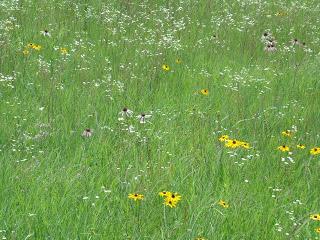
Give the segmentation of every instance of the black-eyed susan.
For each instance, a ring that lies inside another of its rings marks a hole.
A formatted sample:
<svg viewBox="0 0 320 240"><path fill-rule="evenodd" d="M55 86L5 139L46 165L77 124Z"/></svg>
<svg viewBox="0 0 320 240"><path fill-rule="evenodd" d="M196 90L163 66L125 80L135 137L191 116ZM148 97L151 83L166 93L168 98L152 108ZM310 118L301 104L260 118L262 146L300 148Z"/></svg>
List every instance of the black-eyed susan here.
<svg viewBox="0 0 320 240"><path fill-rule="evenodd" d="M319 227L315 229L315 232L320 233L320 227Z"/></svg>
<svg viewBox="0 0 320 240"><path fill-rule="evenodd" d="M169 71L170 69L169 65L165 64L164 65L163 63L162 68L164 71Z"/></svg>
<svg viewBox="0 0 320 240"><path fill-rule="evenodd" d="M224 208L228 208L230 206L223 200L221 200L217 203Z"/></svg>
<svg viewBox="0 0 320 240"><path fill-rule="evenodd" d="M287 137L291 137L293 133L291 130L286 130L281 132L282 135Z"/></svg>
<svg viewBox="0 0 320 240"><path fill-rule="evenodd" d="M240 147L242 147L246 149L249 149L250 148L250 144L249 143L240 141Z"/></svg>
<svg viewBox="0 0 320 240"><path fill-rule="evenodd" d="M200 90L200 93L203 95L207 96L209 94L209 90L207 89L204 89Z"/></svg>
<svg viewBox="0 0 320 240"><path fill-rule="evenodd" d="M311 219L315 221L320 221L320 214L311 214L310 216L310 220Z"/></svg>
<svg viewBox="0 0 320 240"><path fill-rule="evenodd" d="M139 200L143 200L144 199L144 195L136 193L131 193L133 194L129 194L128 197L129 199L133 199L135 201Z"/></svg>
<svg viewBox="0 0 320 240"><path fill-rule="evenodd" d="M40 45L34 44L32 48L37 51L40 51L42 48L42 46Z"/></svg>
<svg viewBox="0 0 320 240"><path fill-rule="evenodd" d="M180 195L177 193L172 193L168 195L167 198L175 202L179 202L181 199L181 195Z"/></svg>
<svg viewBox="0 0 320 240"><path fill-rule="evenodd" d="M68 54L68 52L67 48L63 48L65 47L61 48L60 47L60 52L63 56L64 55Z"/></svg>
<svg viewBox="0 0 320 240"><path fill-rule="evenodd" d="M171 208L175 208L177 203L178 202L176 202L169 198L166 198L164 202L164 205L169 206Z"/></svg>
<svg viewBox="0 0 320 240"><path fill-rule="evenodd" d="M307 147L303 144L298 144L296 147L299 149L305 149Z"/></svg>
<svg viewBox="0 0 320 240"><path fill-rule="evenodd" d="M175 62L178 64L181 64L182 62L183 61L179 58L177 58Z"/></svg>
<svg viewBox="0 0 320 240"><path fill-rule="evenodd" d="M33 48L34 44L33 43L29 43L28 42L27 47L32 48Z"/></svg>
<svg viewBox="0 0 320 240"><path fill-rule="evenodd" d="M320 147L315 147L311 149L310 152L311 155L316 155L320 154Z"/></svg>
<svg viewBox="0 0 320 240"><path fill-rule="evenodd" d="M229 139L228 141L227 139L225 146L229 148L236 148L240 146L240 141L233 139Z"/></svg>
<svg viewBox="0 0 320 240"><path fill-rule="evenodd" d="M163 192L159 192L159 195L162 197L167 197L171 195L171 192L167 191L161 191Z"/></svg>
<svg viewBox="0 0 320 240"><path fill-rule="evenodd" d="M218 140L221 142L224 142L228 140L229 138L229 136L227 135L222 135L221 138L220 136Z"/></svg>
<svg viewBox="0 0 320 240"><path fill-rule="evenodd" d="M284 145L281 146L280 145L277 149L283 152L288 152L290 149L288 146Z"/></svg>
<svg viewBox="0 0 320 240"><path fill-rule="evenodd" d="M287 16L287 13L282 11L277 12L275 15L277 16L284 17L282 16Z"/></svg>

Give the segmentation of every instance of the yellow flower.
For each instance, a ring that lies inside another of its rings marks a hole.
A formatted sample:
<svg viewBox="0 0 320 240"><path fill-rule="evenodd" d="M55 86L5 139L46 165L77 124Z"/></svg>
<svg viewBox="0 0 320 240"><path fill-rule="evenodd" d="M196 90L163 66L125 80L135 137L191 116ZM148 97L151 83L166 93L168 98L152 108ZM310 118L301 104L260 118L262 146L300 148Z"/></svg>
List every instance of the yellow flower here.
<svg viewBox="0 0 320 240"><path fill-rule="evenodd" d="M230 206L223 200L221 200L217 203L224 208L228 208Z"/></svg>
<svg viewBox="0 0 320 240"><path fill-rule="evenodd" d="M315 147L310 150L310 154L315 155L316 155L320 154L320 147Z"/></svg>
<svg viewBox="0 0 320 240"><path fill-rule="evenodd" d="M231 148L236 148L240 146L240 142L234 139L235 140L229 139L231 140L227 140L225 146Z"/></svg>
<svg viewBox="0 0 320 240"><path fill-rule="evenodd" d="M181 195L180 195L177 193L172 193L168 195L167 198L168 199L172 201L177 203L178 202L181 200Z"/></svg>
<svg viewBox="0 0 320 240"><path fill-rule="evenodd" d="M167 197L171 195L171 192L165 191L161 191L163 192L159 192L159 195L162 197Z"/></svg>
<svg viewBox="0 0 320 240"><path fill-rule="evenodd" d="M317 221L320 221L320 214L312 214L311 216L310 214L310 219Z"/></svg>
<svg viewBox="0 0 320 240"><path fill-rule="evenodd" d="M282 11L278 12L274 15L279 16L286 16L288 14L285 12L280 12Z"/></svg>
<svg viewBox="0 0 320 240"><path fill-rule="evenodd" d="M320 233L320 227L319 227L314 230L318 233Z"/></svg>
<svg viewBox="0 0 320 240"><path fill-rule="evenodd" d="M23 50L23 54L26 55L30 54L29 53L29 51L30 50L27 49Z"/></svg>
<svg viewBox="0 0 320 240"><path fill-rule="evenodd" d="M219 139L220 142L224 142L228 140L229 138L229 136L227 135L222 135Z"/></svg>
<svg viewBox="0 0 320 240"><path fill-rule="evenodd" d="M249 149L250 147L249 143L245 142L240 142L240 146L246 149Z"/></svg>
<svg viewBox="0 0 320 240"><path fill-rule="evenodd" d="M177 64L181 64L182 60L179 58L177 58L176 61Z"/></svg>
<svg viewBox="0 0 320 240"><path fill-rule="evenodd" d="M288 146L284 145L280 146L279 145L278 150L279 150L283 152L286 152L290 150Z"/></svg>
<svg viewBox="0 0 320 240"><path fill-rule="evenodd" d="M60 48L60 50L61 54L66 55L68 52L67 48Z"/></svg>
<svg viewBox="0 0 320 240"><path fill-rule="evenodd" d="M205 238L201 237L196 237L195 240L207 240Z"/></svg>
<svg viewBox="0 0 320 240"><path fill-rule="evenodd" d="M285 130L286 131L282 131L281 135L282 133L283 136L290 137L292 136L293 132L289 130Z"/></svg>
<svg viewBox="0 0 320 240"><path fill-rule="evenodd" d="M135 193L131 194L129 194L128 197L129 199L133 199L135 201L139 200L143 200L144 199L144 195Z"/></svg>
<svg viewBox="0 0 320 240"><path fill-rule="evenodd" d="M164 65L163 63L162 68L164 71L169 71L170 69L169 65L165 64Z"/></svg>
<svg viewBox="0 0 320 240"><path fill-rule="evenodd" d="M177 202L170 199L171 198L166 198L164 203L167 207L168 206L172 208L175 208L177 203Z"/></svg>
<svg viewBox="0 0 320 240"><path fill-rule="evenodd" d="M34 44L32 43L28 43L27 47L32 48L33 48Z"/></svg>
<svg viewBox="0 0 320 240"><path fill-rule="evenodd" d="M299 144L298 143L297 148L301 149L305 149L306 148L305 145L301 144Z"/></svg>
<svg viewBox="0 0 320 240"><path fill-rule="evenodd" d="M40 51L42 47L41 45L33 45L32 49L33 48L35 50Z"/></svg>
<svg viewBox="0 0 320 240"><path fill-rule="evenodd" d="M200 90L200 93L203 95L207 96L209 94L209 90L207 89L204 89Z"/></svg>

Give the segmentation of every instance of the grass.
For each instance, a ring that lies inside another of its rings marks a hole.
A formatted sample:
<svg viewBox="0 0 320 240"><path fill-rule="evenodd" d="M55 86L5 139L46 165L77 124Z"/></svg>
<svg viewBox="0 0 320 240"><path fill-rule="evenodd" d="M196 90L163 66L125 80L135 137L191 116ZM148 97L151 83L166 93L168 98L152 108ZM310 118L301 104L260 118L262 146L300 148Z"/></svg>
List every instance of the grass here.
<svg viewBox="0 0 320 240"><path fill-rule="evenodd" d="M315 1L244 1L127 1L49 1L5 0L0 3L0 123L0 238L5 239L191 239L201 236L205 239L318 239L319 235L315 230L320 223L310 219L310 215L320 213L320 162L319 155L310 155L310 148L319 147L320 92L319 77L319 4ZM158 193L163 190L177 192L183 197L175 209L165 206ZM250 143L250 149L237 148L231 149L217 139L223 134ZM276 42L276 52L267 52L260 37L265 33L272 34ZM122 121L118 119L124 106L133 111L133 116ZM145 195L142 201L128 200L128 194L136 192ZM144 125L139 122L140 113L151 115ZM86 128L92 129L92 137L81 137ZM281 152L277 148L282 145L290 146L290 152ZM28 43L41 45L40 51L27 47ZM281 132L287 130L294 132L291 137L282 136ZM217 203L222 199L230 206L225 209ZM302 44L293 46L290 41L295 38ZM306 149L297 149L296 144L306 144ZM162 69L162 64L169 64L169 72ZM201 89L208 89L208 96L200 94ZM51 36L40 34L47 29ZM66 48L68 54L63 54L60 48Z"/></svg>

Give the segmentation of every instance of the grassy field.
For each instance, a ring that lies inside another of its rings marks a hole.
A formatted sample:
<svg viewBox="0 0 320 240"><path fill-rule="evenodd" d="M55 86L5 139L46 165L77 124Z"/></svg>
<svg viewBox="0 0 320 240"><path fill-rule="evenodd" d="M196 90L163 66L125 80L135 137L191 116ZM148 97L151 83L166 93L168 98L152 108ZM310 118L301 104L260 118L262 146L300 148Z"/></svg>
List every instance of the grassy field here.
<svg viewBox="0 0 320 240"><path fill-rule="evenodd" d="M88 239L221 240L320 239L320 99L320 5L317 0L301 1L266 1L254 0L242 1L180 0L176 1L150 0L114 0L108 1L86 0L0 0L0 239Z"/></svg>

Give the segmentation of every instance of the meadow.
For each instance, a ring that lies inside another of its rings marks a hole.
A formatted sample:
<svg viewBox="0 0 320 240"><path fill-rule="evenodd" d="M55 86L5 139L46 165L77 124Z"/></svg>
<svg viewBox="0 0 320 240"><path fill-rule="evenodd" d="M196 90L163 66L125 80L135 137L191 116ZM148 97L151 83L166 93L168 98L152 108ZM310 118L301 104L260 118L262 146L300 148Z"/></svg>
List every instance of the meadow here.
<svg viewBox="0 0 320 240"><path fill-rule="evenodd" d="M320 81L320 3L316 0L284 1L246 0L180 0L176 1L150 0L112 0L108 1L86 0L0 0L0 239L30 240L39 239L190 240L309 240L320 239Z"/></svg>

